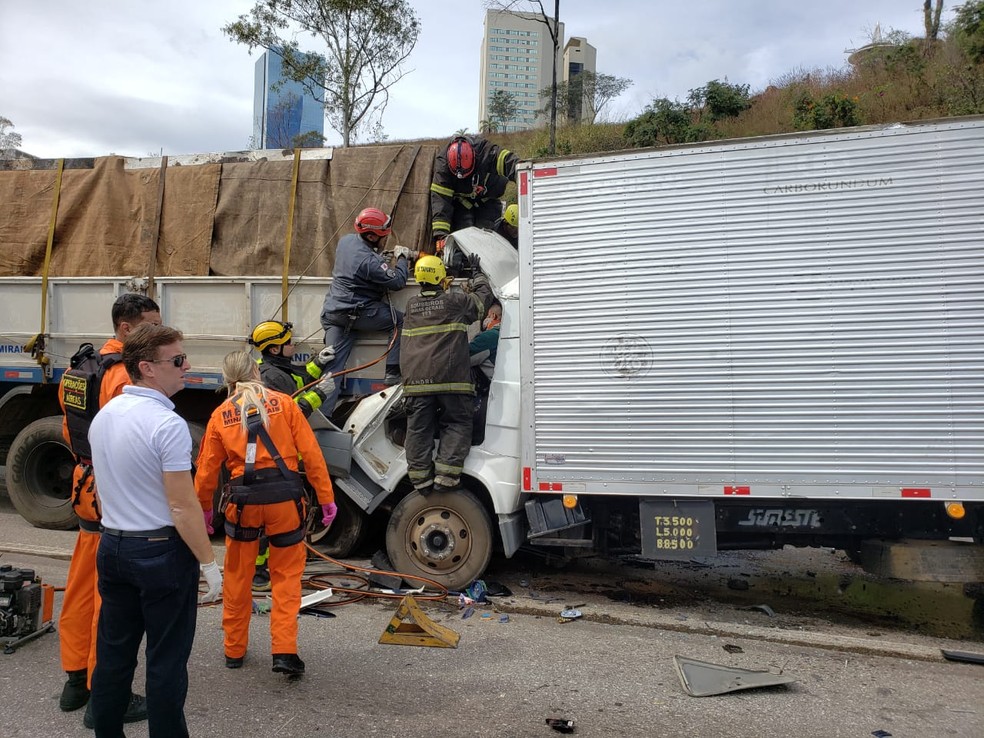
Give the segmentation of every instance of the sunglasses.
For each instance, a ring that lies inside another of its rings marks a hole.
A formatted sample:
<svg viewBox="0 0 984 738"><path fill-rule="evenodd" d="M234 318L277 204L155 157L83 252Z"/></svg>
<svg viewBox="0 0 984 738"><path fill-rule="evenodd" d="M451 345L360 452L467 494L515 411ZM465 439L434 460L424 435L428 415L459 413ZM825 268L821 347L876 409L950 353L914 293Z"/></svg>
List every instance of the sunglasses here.
<svg viewBox="0 0 984 738"><path fill-rule="evenodd" d="M187 360L187 354L183 353L166 359L152 360L149 363L166 363L170 362L175 368L181 368Z"/></svg>

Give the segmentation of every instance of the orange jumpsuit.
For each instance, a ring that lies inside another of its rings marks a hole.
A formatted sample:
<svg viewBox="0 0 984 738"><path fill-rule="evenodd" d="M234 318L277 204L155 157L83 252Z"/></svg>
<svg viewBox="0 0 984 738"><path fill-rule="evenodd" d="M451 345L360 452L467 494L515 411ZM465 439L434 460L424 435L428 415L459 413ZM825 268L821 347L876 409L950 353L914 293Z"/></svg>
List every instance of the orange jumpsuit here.
<svg viewBox="0 0 984 738"><path fill-rule="evenodd" d="M87 669L90 686L96 658L96 632L101 601L97 587L96 554L100 539L100 532L80 529L70 563L59 622L61 662L65 672ZM73 473L73 496L75 512L81 520L98 524L100 517L95 501L95 486L90 467L85 481L79 491L80 481L87 469L81 464L77 464ZM122 363L115 363L104 373L100 387L99 404L100 408L122 392L123 387L131 382ZM113 337L98 351L102 355L122 352L122 342ZM63 418L63 432L66 442L70 443L67 421ZM65 409L62 388L59 386L59 400L63 413Z"/></svg>
<svg viewBox="0 0 984 738"><path fill-rule="evenodd" d="M289 395L267 390L268 433L287 466L297 472L299 458L304 457L306 477L316 491L319 504L334 503L333 489L323 455L308 421ZM220 468L224 463L233 479L244 475L247 434L242 427L239 408L229 398L213 412L205 431L197 461L196 488L203 510L211 510L213 490L218 486ZM248 643L248 629L252 606L252 584L259 541L235 541L227 535L223 585L223 623L225 656L238 659L245 655ZM304 545L302 541L286 547L270 546L269 567L273 603L270 619L272 654L297 654L297 615L300 609L301 583L306 557ZM299 519L297 506L292 500L268 504L244 505L239 523L244 527L263 527L268 537L296 530L304 521ZM265 445L257 439L254 470L274 469L277 465ZM235 524L237 516L237 505L229 504L224 511L226 520Z"/></svg>

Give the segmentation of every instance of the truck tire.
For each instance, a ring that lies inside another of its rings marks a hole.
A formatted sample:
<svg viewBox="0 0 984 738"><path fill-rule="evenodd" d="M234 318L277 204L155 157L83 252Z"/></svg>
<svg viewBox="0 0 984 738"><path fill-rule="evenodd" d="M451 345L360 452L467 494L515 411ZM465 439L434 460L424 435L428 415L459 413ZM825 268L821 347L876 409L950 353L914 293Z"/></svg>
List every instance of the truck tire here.
<svg viewBox="0 0 984 738"><path fill-rule="evenodd" d="M425 577L438 582L450 590L460 590L482 575L490 560L493 538L492 520L487 510L473 493L463 490L450 493L431 493L425 497L413 492L398 503L392 512L386 531L386 550L395 570L401 573Z"/></svg>
<svg viewBox="0 0 984 738"><path fill-rule="evenodd" d="M71 502L74 465L74 458L62 434L62 416L50 416L34 421L23 429L15 438L8 453L7 476L8 493L19 514L36 527L60 530L69 530L77 527L78 523Z"/></svg>
<svg viewBox="0 0 984 738"><path fill-rule="evenodd" d="M368 529L368 516L345 494L336 488L335 499L338 511L330 529L326 530L321 523L321 513L320 506L312 505L313 518L309 516L307 539L311 545L315 545L319 551L336 558L349 556L364 539Z"/></svg>

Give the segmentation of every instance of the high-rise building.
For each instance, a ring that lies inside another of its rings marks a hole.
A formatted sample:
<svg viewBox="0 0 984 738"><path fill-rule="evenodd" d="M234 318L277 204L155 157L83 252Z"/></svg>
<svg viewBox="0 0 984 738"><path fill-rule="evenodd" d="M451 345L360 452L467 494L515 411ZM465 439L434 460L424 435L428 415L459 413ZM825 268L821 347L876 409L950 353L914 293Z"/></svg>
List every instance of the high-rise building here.
<svg viewBox="0 0 984 738"><path fill-rule="evenodd" d="M499 12L491 10L486 12L484 36L481 55L479 125L489 119L489 99L498 91L511 94L519 110L514 117L504 121L497 121L498 130L505 132L529 129L544 121L540 91L551 86L553 65L557 63L557 82L563 81L562 58L564 23L558 25L558 46L555 60L552 38L546 23L540 14L520 12Z"/></svg>
<svg viewBox="0 0 984 738"><path fill-rule="evenodd" d="M263 53L257 61L255 67L253 147L260 149L293 148L298 136L312 132L318 136L324 136L324 93L320 90L317 97L306 91L301 83L284 78L282 69L283 63L282 57L274 49ZM319 146L322 139L316 139Z"/></svg>
<svg viewBox="0 0 984 738"><path fill-rule="evenodd" d="M597 50L582 37L572 37L564 47L563 60L563 81L567 83L569 90L571 81L583 72L597 73L596 64ZM579 121L583 118L591 116L591 101L582 96L579 106L573 97L569 100L570 108L564 112L569 121Z"/></svg>

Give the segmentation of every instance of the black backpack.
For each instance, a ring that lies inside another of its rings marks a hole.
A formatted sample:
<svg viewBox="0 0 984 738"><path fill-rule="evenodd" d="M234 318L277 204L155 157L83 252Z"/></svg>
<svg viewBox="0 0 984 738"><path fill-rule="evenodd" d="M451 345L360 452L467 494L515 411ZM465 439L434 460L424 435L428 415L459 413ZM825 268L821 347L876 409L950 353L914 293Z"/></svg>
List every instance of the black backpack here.
<svg viewBox="0 0 984 738"><path fill-rule="evenodd" d="M70 369L66 370L62 379L60 391L65 410L71 448L78 460L87 463L91 463L91 449L88 438L89 429L93 419L100 408L99 399L102 379L108 369L123 360L121 354L115 353L101 355L96 351L91 343L83 343L70 360Z"/></svg>

